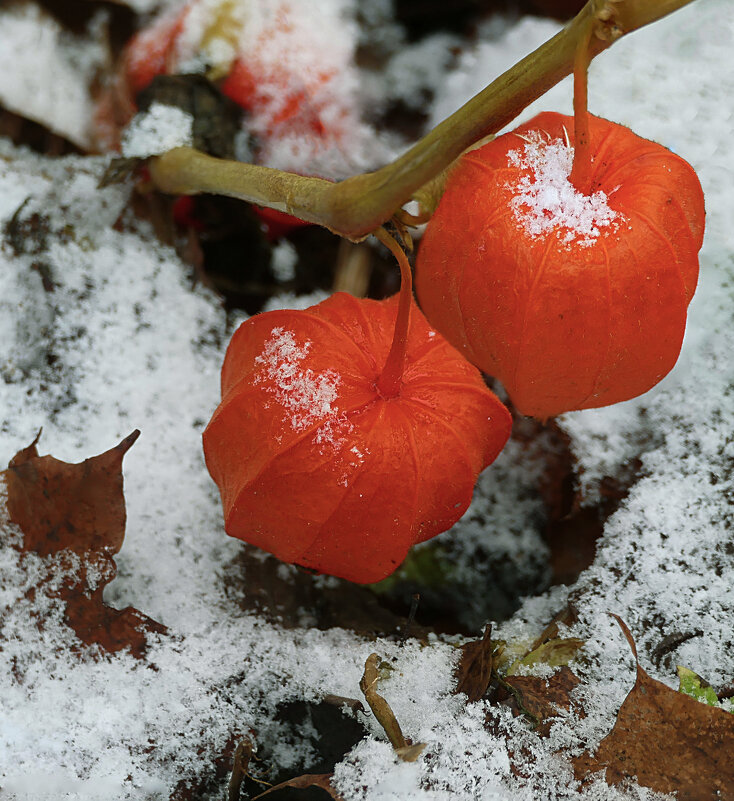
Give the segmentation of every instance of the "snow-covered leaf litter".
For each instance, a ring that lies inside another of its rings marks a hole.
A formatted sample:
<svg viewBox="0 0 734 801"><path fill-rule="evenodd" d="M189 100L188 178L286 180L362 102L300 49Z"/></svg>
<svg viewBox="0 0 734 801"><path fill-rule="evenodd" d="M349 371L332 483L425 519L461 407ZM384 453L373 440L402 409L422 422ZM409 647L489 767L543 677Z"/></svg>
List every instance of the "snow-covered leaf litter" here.
<svg viewBox="0 0 734 801"><path fill-rule="evenodd" d="M429 743L425 757L413 764L398 763L377 729L336 768L336 784L347 798L559 798L574 794L570 769L551 750L592 746L606 733L635 676L628 648L606 611L622 614L633 629L645 669L674 687L674 662L651 662L651 651L671 631L702 631L671 655L715 684L729 683L734 675L732 573L733 409L732 166L727 160L733 110L734 69L727 56L733 33L723 0L704 0L618 45L591 67L591 107L674 149L696 166L706 192L708 217L700 286L680 364L658 389L637 401L608 409L568 415L562 421L580 461L580 482L592 500L596 481L639 455L643 474L618 513L607 522L596 562L571 590L581 621L568 633L589 639L577 671L585 677L586 720L559 721L545 744L502 711L494 711L496 734L486 732L484 707L449 695L454 650L436 641L427 648L368 642L345 631L284 630L238 612L223 591L221 573L240 546L222 535L219 506L200 454L200 431L216 403L219 365L231 327L212 296L196 288L172 251L156 246L146 225L122 233L109 229L125 201L124 189L95 190L102 164L68 161L52 164L4 146L0 154L0 213L4 226L27 197L32 197L17 219L28 220L36 210L50 216L48 247L14 254L6 234L2 251L2 459L6 461L44 425L43 448L76 461L106 448L137 425L144 435L126 459L127 537L108 599L120 606L131 603L169 626L175 635L152 646L148 659L157 671L124 655L95 661L70 654L73 636L59 621L38 632L19 600L39 558L3 550L3 705L0 717L0 787L13 798L166 798L175 783L209 766L232 732L253 729L263 741L284 735L274 717L277 703L296 698L315 700L325 692L355 696L365 656L372 650L396 659L396 669L382 687L408 737ZM531 638L566 601L565 587L528 601L497 633L507 638ZM549 34L549 24L523 20L499 42L509 64ZM528 503L489 520L484 536L497 538L504 527L537 529L537 504ZM513 452L483 477L475 509L523 467ZM308 745L284 741L279 749L280 767L307 768ZM592 798L651 797L645 790L616 791L599 782L585 792ZM569 106L570 90L565 84L532 109ZM475 54L471 91L498 68L483 69L481 41ZM511 774L506 737L516 760L526 747L523 781ZM56 289L45 293L41 273L33 264L45 263ZM471 528L473 543L481 533L476 522L459 524L451 538ZM15 681L13 668L26 671L23 685Z"/></svg>

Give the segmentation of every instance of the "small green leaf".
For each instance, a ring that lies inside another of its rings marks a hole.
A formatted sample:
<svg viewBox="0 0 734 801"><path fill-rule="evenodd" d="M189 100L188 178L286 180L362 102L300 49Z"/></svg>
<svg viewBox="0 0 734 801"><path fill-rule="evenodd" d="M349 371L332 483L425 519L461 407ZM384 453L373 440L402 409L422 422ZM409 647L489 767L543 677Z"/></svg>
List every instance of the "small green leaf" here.
<svg viewBox="0 0 734 801"><path fill-rule="evenodd" d="M402 565L391 575L377 583L370 585L372 590L380 596L391 592L402 582L414 582L426 588L439 588L446 585L449 579L449 564L443 548L438 544L431 544L411 549Z"/></svg>
<svg viewBox="0 0 734 801"><path fill-rule="evenodd" d="M684 666L678 665L677 670L680 682L679 691L711 706L718 706L718 698L712 687L703 679L697 674Z"/></svg>

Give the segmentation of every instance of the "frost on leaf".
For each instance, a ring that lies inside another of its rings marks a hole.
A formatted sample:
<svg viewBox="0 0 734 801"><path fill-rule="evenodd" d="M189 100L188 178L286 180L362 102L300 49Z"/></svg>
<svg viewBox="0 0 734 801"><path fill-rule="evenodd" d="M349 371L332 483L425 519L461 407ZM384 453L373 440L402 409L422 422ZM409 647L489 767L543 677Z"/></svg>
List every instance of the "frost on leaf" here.
<svg viewBox="0 0 734 801"><path fill-rule="evenodd" d="M139 657L146 649L146 632L164 633L165 628L131 607L119 610L106 606L102 598L104 587L116 576L116 566L112 556L123 544L126 517L122 477L122 458L140 434L136 431L111 450L77 464L69 464L49 456L39 457L35 442L18 453L0 475L0 480L4 486L7 521L19 528L22 537L16 546L23 551L32 551L43 557L58 556L47 561L49 575L42 578L49 595L65 603L65 620L86 645L96 644L112 653L128 647Z"/></svg>
<svg viewBox="0 0 734 801"><path fill-rule="evenodd" d="M549 735L552 724L564 711L573 709L580 718L584 716L583 710L575 704L572 695L574 689L580 684L580 679L565 665L548 678L536 676L512 676L507 678L504 696L504 700L514 715L522 714L534 722L536 734L545 737Z"/></svg>

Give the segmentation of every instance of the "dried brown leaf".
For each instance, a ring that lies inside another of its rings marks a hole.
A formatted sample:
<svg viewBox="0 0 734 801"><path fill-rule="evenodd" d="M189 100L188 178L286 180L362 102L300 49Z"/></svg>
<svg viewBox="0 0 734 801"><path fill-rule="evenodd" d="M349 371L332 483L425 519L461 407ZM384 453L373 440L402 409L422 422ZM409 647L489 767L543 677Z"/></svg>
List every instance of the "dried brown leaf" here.
<svg viewBox="0 0 734 801"><path fill-rule="evenodd" d="M286 789L306 789L312 787L316 787L328 793L334 801L343 801L343 799L331 785L330 781L333 774L328 773L326 774L307 774L288 780L268 789L254 798L253 801L257 801L278 791Z"/></svg>
<svg viewBox="0 0 734 801"><path fill-rule="evenodd" d="M459 661L456 672L456 692L466 694L469 701L474 702L479 700L487 693L494 665L494 655L495 645L491 640L491 624L485 628L483 637L479 640L468 642L461 647L462 654Z"/></svg>
<svg viewBox="0 0 734 801"><path fill-rule="evenodd" d="M80 555L89 552L118 552L123 542L126 517L122 483L122 458L139 436L139 431L135 431L111 450L77 464L66 463L49 456L38 457L35 443L19 452L2 475L7 486L7 508L10 521L18 525L23 533L23 547L45 556L67 548Z"/></svg>
<svg viewBox="0 0 734 801"><path fill-rule="evenodd" d="M528 714L537 719L538 724L535 730L541 736L548 736L554 718L558 716L560 709L569 710L572 705L571 693L581 681L566 665L547 679L528 676L514 676L506 678L506 683L518 694L510 694L507 699L507 704L515 715ZM577 712L583 716L582 709Z"/></svg>
<svg viewBox="0 0 734 801"><path fill-rule="evenodd" d="M552 620L533 643L530 648L530 652L534 651L548 641L558 638L560 625L569 626L576 622L578 619L577 609L570 601L561 611L556 614Z"/></svg>
<svg viewBox="0 0 734 801"><path fill-rule="evenodd" d="M377 691L377 687L379 680L379 658L376 653L372 653L367 658L363 675L360 681L360 687L373 713L385 732L395 750L403 749L409 744L404 737L400 726L389 704Z"/></svg>
<svg viewBox="0 0 734 801"><path fill-rule="evenodd" d="M372 653L367 658L363 675L360 681L360 687L373 713L385 732L397 756L402 760L408 762L416 761L426 746L420 742L415 744L405 737L390 705L377 691L380 675L380 658L376 653Z"/></svg>
<svg viewBox="0 0 734 801"><path fill-rule="evenodd" d="M568 664L585 644L584 640L577 638L558 638L547 641L513 663L507 673L508 677L514 675L520 667L528 667L540 664L544 664L553 667L560 667Z"/></svg>
<svg viewBox="0 0 734 801"><path fill-rule="evenodd" d="M119 610L107 606L102 599L104 588L116 575L116 566L111 554L118 552L124 539L126 515L123 491L122 458L140 434L137 430L111 450L77 464L66 463L49 456L38 456L36 440L17 454L0 476L7 488L7 512L9 520L17 525L23 534L22 550L35 551L43 557L69 550L81 558L79 565L69 572L60 588L53 595L65 603L65 620L84 644L95 644L112 653L129 647L135 656L141 657L147 647L147 633L166 633L165 627L131 607ZM58 571L69 559L55 564Z"/></svg>
<svg viewBox="0 0 734 801"><path fill-rule="evenodd" d="M606 783L616 784L634 776L639 784L660 792L677 794L678 801L704 801L710 799L734 799L734 716L724 710L702 703L651 678L637 662L637 681L619 710L614 728L600 744L594 755L587 753L573 760L578 779L605 768ZM636 650L632 636L623 621L614 615L621 627L637 660Z"/></svg>
<svg viewBox="0 0 734 801"><path fill-rule="evenodd" d="M10 461L8 467L12 468L38 456L37 445L40 439L42 433L42 429L40 429L34 440L26 447L20 450Z"/></svg>

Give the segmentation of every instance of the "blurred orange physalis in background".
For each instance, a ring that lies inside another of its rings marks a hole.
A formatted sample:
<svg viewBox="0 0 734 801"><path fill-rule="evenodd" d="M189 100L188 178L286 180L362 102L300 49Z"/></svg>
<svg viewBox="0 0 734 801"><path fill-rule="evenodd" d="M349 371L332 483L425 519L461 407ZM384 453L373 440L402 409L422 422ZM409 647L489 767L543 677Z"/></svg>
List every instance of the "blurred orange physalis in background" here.
<svg viewBox="0 0 734 801"><path fill-rule="evenodd" d="M149 87L155 77L166 75L204 75L247 113L242 127L249 137L254 162L298 173L333 179L351 173L353 166L350 161L361 120L352 50L348 42L335 41L328 25L334 22L323 10L307 8L290 0L189 0L184 6L165 11L132 38L122 53L114 81L98 99L94 125L99 146L106 150L119 148L122 131L138 109L138 95ZM284 213L254 208L272 239L306 223Z"/></svg>

